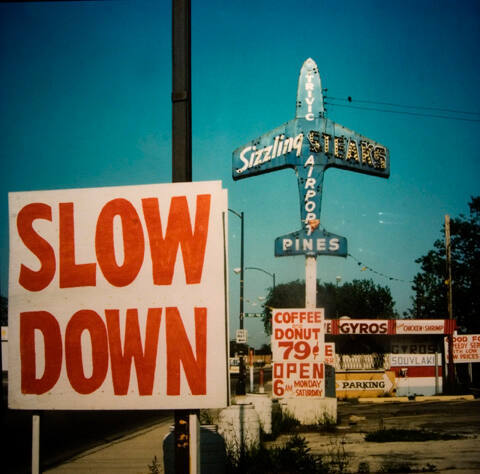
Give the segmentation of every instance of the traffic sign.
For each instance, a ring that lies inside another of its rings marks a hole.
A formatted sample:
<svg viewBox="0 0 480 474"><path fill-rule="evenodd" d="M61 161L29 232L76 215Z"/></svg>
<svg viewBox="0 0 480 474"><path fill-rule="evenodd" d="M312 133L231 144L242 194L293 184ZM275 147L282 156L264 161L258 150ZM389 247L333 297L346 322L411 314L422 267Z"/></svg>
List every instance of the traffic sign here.
<svg viewBox="0 0 480 474"><path fill-rule="evenodd" d="M246 329L238 329L236 333L236 343L240 344L244 344L247 343L248 337L248 333Z"/></svg>

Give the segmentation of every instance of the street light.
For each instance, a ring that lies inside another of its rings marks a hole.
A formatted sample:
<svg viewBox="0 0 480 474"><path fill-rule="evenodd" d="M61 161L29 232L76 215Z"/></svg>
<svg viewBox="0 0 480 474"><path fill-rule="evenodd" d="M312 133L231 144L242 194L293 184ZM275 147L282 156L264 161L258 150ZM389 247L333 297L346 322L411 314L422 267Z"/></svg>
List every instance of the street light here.
<svg viewBox="0 0 480 474"><path fill-rule="evenodd" d="M240 330L244 330L244 212L239 213L234 210L229 208L228 210L235 215L241 220L241 245L240 268L240 305L239 320ZM245 395L246 391L245 386L245 367L244 363L243 354L240 354L240 359L239 376L236 387L236 395Z"/></svg>
<svg viewBox="0 0 480 474"><path fill-rule="evenodd" d="M273 290L275 290L275 273L271 273L261 268L257 267L246 267L245 270L256 270L264 273L272 277L273 281Z"/></svg>

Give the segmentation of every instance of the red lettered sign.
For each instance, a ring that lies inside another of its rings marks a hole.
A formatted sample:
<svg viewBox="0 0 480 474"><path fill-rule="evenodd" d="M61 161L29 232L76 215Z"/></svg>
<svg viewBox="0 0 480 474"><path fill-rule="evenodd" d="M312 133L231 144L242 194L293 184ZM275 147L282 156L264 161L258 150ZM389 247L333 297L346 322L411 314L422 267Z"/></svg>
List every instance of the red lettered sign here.
<svg viewBox="0 0 480 474"><path fill-rule="evenodd" d="M325 357L324 334L324 309L294 309L274 309L272 316L273 398L296 397L308 398L315 397L324 397L325 376L324 361Z"/></svg>
<svg viewBox="0 0 480 474"><path fill-rule="evenodd" d="M454 363L476 363L480 362L480 334L455 334L453 337L453 347ZM448 339L445 337L445 351L448 361Z"/></svg>
<svg viewBox="0 0 480 474"><path fill-rule="evenodd" d="M223 407L227 404L227 376L225 290L225 251L224 224L227 208L227 197L219 182L186 183L86 189L9 193L10 230L9 319L9 407L25 409L160 409Z"/></svg>

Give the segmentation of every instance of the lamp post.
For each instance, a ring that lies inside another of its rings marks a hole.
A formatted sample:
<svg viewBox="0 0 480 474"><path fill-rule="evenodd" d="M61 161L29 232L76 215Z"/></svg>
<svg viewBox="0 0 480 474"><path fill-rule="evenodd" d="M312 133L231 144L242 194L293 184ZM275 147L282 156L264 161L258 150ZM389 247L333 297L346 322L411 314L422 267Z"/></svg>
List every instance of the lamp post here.
<svg viewBox="0 0 480 474"><path fill-rule="evenodd" d="M261 268L257 267L246 267L245 270L255 270L260 271L272 277L273 281L273 290L275 290L275 273L271 273Z"/></svg>
<svg viewBox="0 0 480 474"><path fill-rule="evenodd" d="M239 213L234 210L229 208L228 210L238 217L241 221L241 245L240 268L240 303L239 322L239 326L240 330L244 330L244 212ZM245 395L246 391L245 385L245 367L243 355L244 354L240 353L240 359L239 376L236 387L236 395Z"/></svg>

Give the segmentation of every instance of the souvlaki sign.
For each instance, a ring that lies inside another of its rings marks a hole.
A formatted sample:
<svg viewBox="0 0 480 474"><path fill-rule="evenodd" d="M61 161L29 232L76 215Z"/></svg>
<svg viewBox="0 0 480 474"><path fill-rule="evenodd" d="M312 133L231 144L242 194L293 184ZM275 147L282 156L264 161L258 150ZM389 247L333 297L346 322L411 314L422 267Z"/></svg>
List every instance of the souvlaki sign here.
<svg viewBox="0 0 480 474"><path fill-rule="evenodd" d="M190 183L9 193L10 234L9 315L9 407L24 409L162 409L222 407L227 404L227 375L225 290L225 225L227 206L227 196L219 181Z"/></svg>

